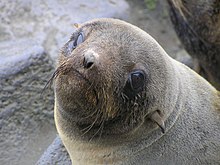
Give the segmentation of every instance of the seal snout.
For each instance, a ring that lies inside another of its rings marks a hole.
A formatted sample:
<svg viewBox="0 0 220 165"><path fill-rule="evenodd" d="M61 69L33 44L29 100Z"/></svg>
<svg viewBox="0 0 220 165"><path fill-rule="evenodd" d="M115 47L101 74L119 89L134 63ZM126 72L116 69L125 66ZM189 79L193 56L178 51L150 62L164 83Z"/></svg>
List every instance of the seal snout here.
<svg viewBox="0 0 220 165"><path fill-rule="evenodd" d="M97 59L98 55L98 54L93 51L89 51L84 54L84 59L83 64L84 68L88 69L92 67Z"/></svg>

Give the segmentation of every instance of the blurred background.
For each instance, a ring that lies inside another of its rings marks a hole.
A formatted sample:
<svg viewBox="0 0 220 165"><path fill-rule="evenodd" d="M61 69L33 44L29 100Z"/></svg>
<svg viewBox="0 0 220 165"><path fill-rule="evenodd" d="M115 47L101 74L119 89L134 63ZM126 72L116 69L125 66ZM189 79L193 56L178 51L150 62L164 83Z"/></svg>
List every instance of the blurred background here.
<svg viewBox="0 0 220 165"><path fill-rule="evenodd" d="M95 0L91 1L87 0L34 0L0 0L0 164L23 164L35 164L57 135L54 123L53 114L53 106L54 102L53 89L50 87L44 90L45 85L50 78L54 70L59 50L69 38L74 30L73 23L82 23L93 18L106 17L110 17L122 19L135 25L146 31L158 41L169 55L178 60L183 61L188 61L189 66L191 60L178 39L170 20L167 1L161 0Z"/></svg>

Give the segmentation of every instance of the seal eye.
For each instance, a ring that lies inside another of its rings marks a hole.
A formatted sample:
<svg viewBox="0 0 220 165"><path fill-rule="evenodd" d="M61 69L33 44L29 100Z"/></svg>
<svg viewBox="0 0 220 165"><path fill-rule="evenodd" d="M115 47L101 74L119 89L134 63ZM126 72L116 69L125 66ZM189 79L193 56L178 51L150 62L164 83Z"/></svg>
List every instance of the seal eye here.
<svg viewBox="0 0 220 165"><path fill-rule="evenodd" d="M145 76L144 75L143 71L136 71L130 74L130 80L131 88L136 91L140 91L144 85Z"/></svg>
<svg viewBox="0 0 220 165"><path fill-rule="evenodd" d="M77 38L74 43L74 46L75 48L84 41L84 36L82 32L80 32L77 37Z"/></svg>
<svg viewBox="0 0 220 165"><path fill-rule="evenodd" d="M145 83L146 76L144 71L140 70L136 70L130 73L123 92L131 99L135 97L138 93L142 91Z"/></svg>
<svg viewBox="0 0 220 165"><path fill-rule="evenodd" d="M80 33L78 33L77 37L72 37L74 38L70 40L67 44L66 51L67 49L67 54L71 54L72 51L80 44L84 41L84 35L81 31Z"/></svg>

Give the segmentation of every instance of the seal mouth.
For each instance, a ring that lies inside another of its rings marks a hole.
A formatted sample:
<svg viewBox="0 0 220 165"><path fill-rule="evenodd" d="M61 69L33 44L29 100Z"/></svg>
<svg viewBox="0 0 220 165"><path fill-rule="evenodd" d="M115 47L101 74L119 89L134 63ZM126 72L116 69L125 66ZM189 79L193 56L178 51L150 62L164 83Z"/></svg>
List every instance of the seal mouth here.
<svg viewBox="0 0 220 165"><path fill-rule="evenodd" d="M59 66L58 67L55 71L52 76L47 83L46 86L51 85L56 78L60 75L62 74L64 75L72 71L73 72L77 73L77 75L78 75L89 84L91 84L91 82L81 73L76 69L66 63L64 63Z"/></svg>
<svg viewBox="0 0 220 165"><path fill-rule="evenodd" d="M77 77L83 80L90 86L92 86L92 82L90 82L90 80L84 76L85 75L70 65L66 63L64 63L62 64L56 69L52 75L52 76L49 80L45 86L46 89L47 86L51 86L53 84L54 80L55 80L59 77L58 76L67 74L71 72L77 73L75 75L79 76ZM92 90L95 96L96 100L96 106L98 103L98 95L95 89L93 88Z"/></svg>
<svg viewBox="0 0 220 165"><path fill-rule="evenodd" d="M123 90L118 88L116 89L111 88L111 86L105 86L107 79L101 78L99 82L90 75L98 70L94 70L90 73L84 72L73 67L73 65L67 61L65 61L56 69L49 81L51 84L55 79L55 89L57 96L59 100L59 105L63 108L58 109L65 120L66 120L72 123L71 129L73 129L78 132L81 136L85 138L87 137L91 139L102 136L103 137L107 137L109 134L117 136L131 131L140 125L143 121L143 120L140 114L143 110L137 110L142 107L141 94L137 95L136 99L130 99L125 95Z"/></svg>
<svg viewBox="0 0 220 165"><path fill-rule="evenodd" d="M71 65L72 64L70 64L66 62L58 66L58 67L55 71L50 79L47 84L47 86L52 84L55 80L59 82L60 80L63 83L58 86L65 86L63 85L69 86L68 90L62 91L65 89L59 90L58 95L61 95L61 97L65 96L64 100L65 99L72 100L72 106L74 103L74 105L70 111L67 111L67 113L71 113L70 117L78 115L78 120L74 121L80 126L84 127L87 125L91 125L92 122L93 126L100 124L99 120L103 121L102 116L104 112L101 107L102 103L101 104L102 100L101 94L97 92L98 88L95 84L86 77L85 73L82 73ZM71 95L67 95L71 92L75 93ZM61 91L62 93L59 92Z"/></svg>

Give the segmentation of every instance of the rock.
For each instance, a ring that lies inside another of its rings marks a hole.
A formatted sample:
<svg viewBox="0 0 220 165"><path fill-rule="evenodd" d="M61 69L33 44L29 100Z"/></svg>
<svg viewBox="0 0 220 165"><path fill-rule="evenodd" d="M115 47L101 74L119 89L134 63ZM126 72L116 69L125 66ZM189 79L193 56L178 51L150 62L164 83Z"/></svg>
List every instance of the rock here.
<svg viewBox="0 0 220 165"><path fill-rule="evenodd" d="M220 8L220 1L213 0L201 1L195 1L173 0L167 0L169 5L169 9L170 17L175 29L178 36L184 46L186 50L193 58L195 71L197 72L211 83L216 89L220 90L220 54Z"/></svg>
<svg viewBox="0 0 220 165"><path fill-rule="evenodd" d="M128 12L129 6L125 0L119 0L121 1L113 0L106 1L100 0L93 1L85 0L74 0L70 1L62 0L50 0L46 1L42 0L35 1L29 0L2 0L0 3L0 10L1 8L0 19L1 22L0 27L0 41L11 40L15 40L22 37L31 37L46 49L52 57L53 59L57 57L58 51L64 43L68 40L70 35L74 32L73 23L81 23L89 20L93 18L105 17L109 17L122 18L124 19L128 17Z"/></svg>
<svg viewBox="0 0 220 165"><path fill-rule="evenodd" d="M93 18L104 17L127 18L129 6L125 0L111 0L107 1L97 0L92 2L87 0L83 0L79 1L75 0L71 1L61 0L38 1L24 0L2 0L0 3L0 22L0 91L0 133L0 160L1 164L34 164L40 157L44 151L56 136L56 132L53 119L53 93L44 92L41 96L44 87L54 70L53 65L59 50L69 37L74 30L73 23L81 23ZM52 56L52 59L48 55Z"/></svg>
<svg viewBox="0 0 220 165"><path fill-rule="evenodd" d="M51 165L60 164L71 165L71 161L67 152L60 138L58 137L57 137L44 153L41 157L37 163L37 165Z"/></svg>
<svg viewBox="0 0 220 165"><path fill-rule="evenodd" d="M53 119L47 117L49 115L42 112L53 112L53 92L46 92L41 95L43 89L54 69L51 60L44 50L44 48L38 45L30 39L22 40L18 40L7 42L0 42L0 91L1 89L0 98L0 152L0 160L1 164L31 164L35 163L43 152L55 137L56 133L55 128L53 123Z"/></svg>
<svg viewBox="0 0 220 165"><path fill-rule="evenodd" d="M193 69L193 61L191 57L192 56L188 56L190 55L184 50L182 50L176 53L176 60L177 60L182 63L186 65L192 69Z"/></svg>

